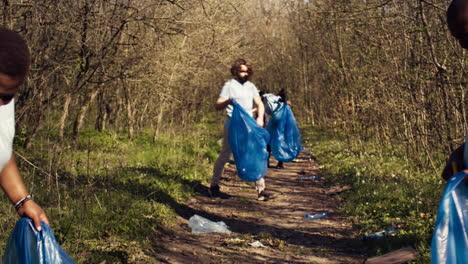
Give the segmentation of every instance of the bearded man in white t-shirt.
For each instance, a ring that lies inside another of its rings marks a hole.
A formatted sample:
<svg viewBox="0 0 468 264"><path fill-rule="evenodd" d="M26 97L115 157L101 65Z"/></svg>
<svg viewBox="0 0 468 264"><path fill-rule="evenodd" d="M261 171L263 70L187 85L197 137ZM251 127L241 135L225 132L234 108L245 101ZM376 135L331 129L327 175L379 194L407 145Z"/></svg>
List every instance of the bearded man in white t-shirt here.
<svg viewBox="0 0 468 264"><path fill-rule="evenodd" d="M264 117L264 105L256 87L249 79L253 74L252 65L243 59L237 59L233 64L231 68L231 73L233 78L225 83L215 105L216 110L226 109L227 118L224 124L224 131L223 146L218 158L215 163L213 171L213 175L209 192L212 197L220 197L221 195L219 184L224 168L225 163L228 162L231 155L231 149L229 143L228 126L232 115L233 107L231 103L233 99L241 106L253 117L254 104L258 112L256 120L259 125L263 127ZM257 200L265 201L272 197L271 193L266 191L264 178L263 178L256 182L256 190L258 195Z"/></svg>
<svg viewBox="0 0 468 264"><path fill-rule="evenodd" d="M13 139L15 134L14 97L17 92L19 87L24 81L29 70L30 60L29 50L25 41L19 34L11 30L0 27L0 185L20 216L24 216L32 219L37 230L41 230L41 221L50 224L43 209L33 201L25 186L16 164L12 149L13 145Z"/></svg>

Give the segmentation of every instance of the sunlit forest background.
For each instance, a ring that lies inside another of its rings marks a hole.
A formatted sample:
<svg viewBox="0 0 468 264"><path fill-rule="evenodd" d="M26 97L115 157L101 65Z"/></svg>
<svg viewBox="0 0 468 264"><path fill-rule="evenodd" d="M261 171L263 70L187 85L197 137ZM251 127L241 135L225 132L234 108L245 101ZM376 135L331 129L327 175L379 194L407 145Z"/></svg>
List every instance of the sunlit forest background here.
<svg viewBox="0 0 468 264"><path fill-rule="evenodd" d="M158 240L146 235L150 232L158 233L167 228L183 201L195 192L192 187L198 182L207 184L219 148L217 141L221 136L222 112L215 112L213 105L224 82L230 78L229 67L236 58L244 58L252 62L255 72L252 80L260 90L275 93L284 87L288 90L296 117L304 129L323 129L340 140L343 148L362 146L371 142L377 157L398 156L406 167L384 170L382 178L405 178L409 184L418 182L434 189L418 194L425 212L412 212L408 207L393 219L411 215L418 219L423 235L411 243L422 252L427 252L441 187L439 176L445 157L463 142L467 127L466 54L448 32L445 20L447 0L229 0L57 0L47 1L3 0L0 4L0 25L16 30L28 41L33 60L29 78L16 99L17 136L15 141L17 158L25 180L39 202L46 208L57 236L67 250L77 259L88 258L79 254L90 249L106 252L101 241L125 241L143 237L141 244L128 247L138 253L143 248L156 245ZM0 218L3 244L16 218L5 197ZM377 165L360 163L340 176L348 178L365 175L378 182L376 174L369 169ZM344 156L357 154L335 149ZM407 200L401 203L414 204L419 202ZM359 149L365 156L370 150Z"/></svg>

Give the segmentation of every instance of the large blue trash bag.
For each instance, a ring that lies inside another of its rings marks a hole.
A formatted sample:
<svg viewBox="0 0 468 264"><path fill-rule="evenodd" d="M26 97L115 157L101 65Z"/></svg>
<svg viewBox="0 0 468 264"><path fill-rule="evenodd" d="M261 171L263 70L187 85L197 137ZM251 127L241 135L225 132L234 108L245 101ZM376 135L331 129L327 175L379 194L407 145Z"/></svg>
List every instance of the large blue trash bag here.
<svg viewBox="0 0 468 264"><path fill-rule="evenodd" d="M297 157L302 149L301 137L297 122L290 107L286 102L275 110L272 115L271 119L268 124L267 129L270 134L270 144L272 153L276 160L284 162L289 162Z"/></svg>
<svg viewBox="0 0 468 264"><path fill-rule="evenodd" d="M467 173L460 172L451 177L447 183L442 196L439 206L435 228L433 235L431 249L431 264L464 264L468 263L468 187L467 180L463 180Z"/></svg>
<svg viewBox="0 0 468 264"><path fill-rule="evenodd" d="M17 222L13 231L10 235L2 262L4 264L73 264L75 263L58 244L51 228L45 223L41 222L42 231L38 232L35 228L32 220L28 218L22 218Z"/></svg>
<svg viewBox="0 0 468 264"><path fill-rule="evenodd" d="M267 143L270 137L267 131L256 123L257 122L233 99L233 112L228 126L229 142L236 164L238 175L241 179L252 182L260 180L267 173L267 162L268 158Z"/></svg>

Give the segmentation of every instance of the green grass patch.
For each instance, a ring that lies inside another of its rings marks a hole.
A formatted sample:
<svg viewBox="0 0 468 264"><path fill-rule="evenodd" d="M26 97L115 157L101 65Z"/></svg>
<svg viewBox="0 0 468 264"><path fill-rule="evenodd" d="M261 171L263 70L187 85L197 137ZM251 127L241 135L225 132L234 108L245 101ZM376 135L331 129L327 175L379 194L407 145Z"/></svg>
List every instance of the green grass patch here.
<svg viewBox="0 0 468 264"><path fill-rule="evenodd" d="M390 236L375 240L370 240L367 244L371 250L370 255L377 256L402 247L410 246L418 250L420 257L416 263L429 263L431 238L435 222L435 215L445 182L433 168L421 169L405 157L402 145L394 144L390 146L383 146L377 142L359 142L339 134L335 131L313 127L305 127L303 131L304 141L321 166L322 175L333 185L351 185L353 189L340 195L344 198L341 209L351 218L356 229L363 235L387 229L391 227L396 227L398 231L394 236ZM441 169L442 161L439 157L437 166Z"/></svg>
<svg viewBox="0 0 468 264"><path fill-rule="evenodd" d="M45 139L32 150L27 151L19 149L19 153L28 153L23 156L36 165L32 166L22 158L17 158L19 165L28 188L33 191L35 198L46 210L56 237L67 252L79 263L152 263L153 249L157 243L155 239L160 233L170 229L178 215L187 208L186 201L197 192L197 188L202 184L206 185L211 175L212 164L220 147L217 143L218 135L200 124L184 135L168 133L159 136L154 143L151 130L143 133L130 142L126 136L108 132L84 131L80 136L80 143L74 147L64 144L59 148ZM4 202L0 204L1 210L9 213L0 218L2 229L0 240L3 248L17 218L5 197Z"/></svg>

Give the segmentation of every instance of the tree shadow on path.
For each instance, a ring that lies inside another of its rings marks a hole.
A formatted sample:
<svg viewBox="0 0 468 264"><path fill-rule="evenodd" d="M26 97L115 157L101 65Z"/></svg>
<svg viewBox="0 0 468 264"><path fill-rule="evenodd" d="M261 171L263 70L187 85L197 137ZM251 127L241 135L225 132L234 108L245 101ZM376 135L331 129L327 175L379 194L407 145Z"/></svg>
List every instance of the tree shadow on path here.
<svg viewBox="0 0 468 264"><path fill-rule="evenodd" d="M193 215L197 214L214 222L223 221L228 225L231 231L237 234L257 237L267 234L273 239L281 240L289 245L293 245L303 248L308 248L316 252L327 251L333 249L333 255L353 256L362 259L362 251L355 248L360 248L362 243L360 239L351 238L342 229L333 227L333 223L325 228L320 224L298 218L297 215L303 216L303 212L310 206L307 196L317 190L308 190L306 186L291 178L269 176L271 185L287 185L292 190L280 191L281 194L287 193L289 204L284 201L264 203L256 201L250 197L246 197L243 192L229 192L237 194L228 199L213 199L206 197L207 187L202 185L199 181L192 181L184 179L179 175L168 175L156 168L126 168L138 172L142 172L158 179L169 178L176 181L202 195L187 204L176 201L171 195L161 190L154 189L154 186L133 181L107 183L120 191L129 193L135 196L143 197L165 204L173 209L186 223ZM182 237L179 233L166 229L154 242L155 247L160 247L167 243L161 243L160 238L165 237L170 240L190 248L191 244L196 245L192 253L183 251L178 253L172 252L170 259L175 262L169 263L185 263L174 261L178 258L190 257L195 258L197 251L213 252L213 247L224 247L224 257L235 253L235 247L231 253L225 251L231 250L225 244L227 237L219 234L201 235L194 236L187 225L182 223L181 227L186 234ZM236 180L229 180L230 188L241 189L242 184L246 190L252 187ZM268 258L266 263L307 263L299 261L288 262L281 258L275 259L273 255ZM318 201L323 200L322 208L329 208L331 203L327 197L319 197ZM342 216L336 213L331 215L329 221L339 220ZM245 259L254 258L255 252L245 252ZM299 205L294 208L289 207L291 202ZM258 263L262 263L262 257L258 255ZM329 263L340 263L339 258ZM211 210L213 208L221 208L221 211ZM205 247L204 244L206 240L210 241ZM328 259L333 260L333 256L328 256ZM264 220L270 216L269 222ZM177 242L172 238L177 237ZM235 257L240 257L237 252ZM164 258L159 260L164 262Z"/></svg>

